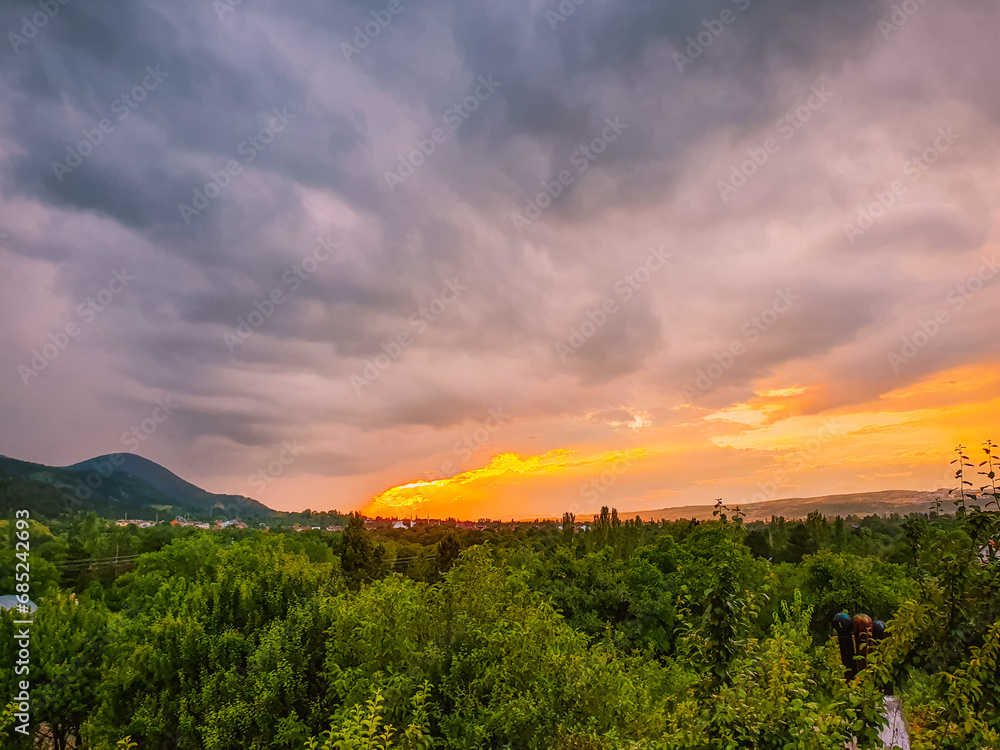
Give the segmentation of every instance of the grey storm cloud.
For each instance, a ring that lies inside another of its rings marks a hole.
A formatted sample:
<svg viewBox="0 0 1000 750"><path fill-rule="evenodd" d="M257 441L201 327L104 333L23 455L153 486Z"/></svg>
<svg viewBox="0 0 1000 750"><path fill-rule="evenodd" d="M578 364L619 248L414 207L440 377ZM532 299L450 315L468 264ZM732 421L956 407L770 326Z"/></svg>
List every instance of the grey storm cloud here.
<svg viewBox="0 0 1000 750"><path fill-rule="evenodd" d="M925 4L887 39L877 24L892 15L894 2L758 0L672 2L587 0L556 24L560 2L411 0L349 61L343 51L387 3L246 0L221 15L210 1L158 4L144 0L112 9L72 0L38 28L31 24L41 5L17 0L0 7L0 95L0 256L11 270L4 282L32 295L0 336L5 365L0 451L53 464L113 449L120 430L157 393L173 393L184 406L160 437L162 454L211 476L249 474L237 449L268 450L294 435L312 436L320 447L291 470L337 475L373 471L420 451L400 440L373 451L375 435L395 428L445 430L476 419L502 401L538 415L620 413L619 381L647 381L664 401L648 407L660 415L695 372L783 287L803 298L735 364L712 397L720 402L790 361L811 361L849 386L829 390L837 403L874 396L898 384L884 357L922 309L975 265L977 249L994 237L994 181L980 165L996 162L999 95L990 72L999 13L990 3ZM650 244L664 244L677 258L564 364L553 348ZM842 230L936 130L953 122L965 131L952 151L859 241L851 245ZM122 265L137 278L54 363L24 388L16 368ZM727 203L716 185L775 132L775 123L825 83L834 94ZM970 320L955 324L945 345L912 364L905 378L974 359L997 344ZM521 232L510 220L566 169L573 178ZM340 246L293 289L283 276L328 235ZM234 351L224 341L276 289L285 298ZM113 125L68 174L53 168L107 119ZM579 155L616 116L628 127L584 164ZM359 396L349 380L381 355L392 362ZM448 278L468 288L429 320L420 312L439 298ZM156 86L122 110L121 98L140 87L150 68L164 72ZM467 105L485 75L500 83L488 97ZM89 446L50 432L72 433L89 427L97 437ZM677 59L707 33L712 41L682 66ZM403 159L414 168L400 185L386 184ZM395 358L385 352L402 332L413 340ZM438 127L446 136L421 155Z"/></svg>

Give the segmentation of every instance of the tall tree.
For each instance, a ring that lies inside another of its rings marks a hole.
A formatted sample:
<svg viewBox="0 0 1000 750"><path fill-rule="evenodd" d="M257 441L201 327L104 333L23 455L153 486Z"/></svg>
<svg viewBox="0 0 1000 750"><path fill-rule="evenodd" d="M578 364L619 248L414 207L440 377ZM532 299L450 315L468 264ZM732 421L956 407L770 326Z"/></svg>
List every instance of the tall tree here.
<svg viewBox="0 0 1000 750"><path fill-rule="evenodd" d="M564 512L562 519L562 531L563 541L569 546L571 546L573 542L575 533L575 514L568 512Z"/></svg>
<svg viewBox="0 0 1000 750"><path fill-rule="evenodd" d="M343 543L341 555L341 567L346 581L351 588L356 590L364 583L381 577L385 551L383 545L375 543L364 526L364 517L359 513L352 513L347 527L343 534Z"/></svg>
<svg viewBox="0 0 1000 750"><path fill-rule="evenodd" d="M461 546L455 534L449 533L439 542L438 555L438 567L441 572L448 572L461 552Z"/></svg>

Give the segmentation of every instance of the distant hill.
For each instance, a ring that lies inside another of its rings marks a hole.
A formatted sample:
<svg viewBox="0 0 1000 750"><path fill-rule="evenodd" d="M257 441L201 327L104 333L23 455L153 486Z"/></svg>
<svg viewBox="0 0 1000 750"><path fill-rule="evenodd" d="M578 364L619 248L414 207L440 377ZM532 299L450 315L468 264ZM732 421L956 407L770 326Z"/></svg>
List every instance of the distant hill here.
<svg viewBox="0 0 1000 750"><path fill-rule="evenodd" d="M257 501L243 496L213 494L184 480L157 463L133 454L122 453L100 456L66 467L52 467L0 456L0 512L26 507L41 516L56 517L65 512L94 511L104 516L154 519L157 514L162 518L185 514L200 517L250 517L274 514L271 509Z"/></svg>
<svg viewBox="0 0 1000 750"><path fill-rule="evenodd" d="M206 491L183 479L155 462L134 454L124 453L104 455L66 467L69 471L86 472L99 471L100 465L109 463L114 458L117 462L117 470L144 481L160 491L177 498L193 497L206 494Z"/></svg>
<svg viewBox="0 0 1000 750"><path fill-rule="evenodd" d="M933 492L894 490L803 498L788 498L741 505L746 521L770 520L771 516L783 516L787 519L804 518L811 512L818 511L826 516L875 515L925 513L933 506L935 498L943 498L942 512L954 512L947 488ZM700 520L707 520L713 518L714 505L696 505L648 511L626 512L618 514L624 519L638 516L644 520L671 520L692 518Z"/></svg>

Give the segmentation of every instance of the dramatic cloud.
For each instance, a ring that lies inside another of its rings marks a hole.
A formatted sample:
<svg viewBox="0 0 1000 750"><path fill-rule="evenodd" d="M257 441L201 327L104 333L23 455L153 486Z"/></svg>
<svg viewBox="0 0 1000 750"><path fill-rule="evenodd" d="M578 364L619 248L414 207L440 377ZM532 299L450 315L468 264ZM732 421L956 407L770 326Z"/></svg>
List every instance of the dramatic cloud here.
<svg viewBox="0 0 1000 750"><path fill-rule="evenodd" d="M131 448L124 436L166 396L179 406L137 451L211 490L247 494L279 508L376 508L372 498L395 486L460 478L417 502L421 513L509 516L591 512L608 503L629 510L750 497L941 485L944 456L953 443L985 440L997 413L1000 95L992 73L1000 10L990 2L766 0L656 3L577 0L322 2L136 2L113 10L77 0L44 3L13 1L0 7L0 192L1 326L0 453L55 465ZM301 449L276 477L265 470L293 440ZM545 456L562 458L550 472L518 469Z"/></svg>

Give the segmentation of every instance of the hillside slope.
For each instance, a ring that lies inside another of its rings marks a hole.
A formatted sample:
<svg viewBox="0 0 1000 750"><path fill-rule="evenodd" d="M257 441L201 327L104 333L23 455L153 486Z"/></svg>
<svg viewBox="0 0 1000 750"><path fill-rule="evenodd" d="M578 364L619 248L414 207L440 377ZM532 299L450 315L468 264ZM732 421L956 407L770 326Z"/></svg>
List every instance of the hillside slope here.
<svg viewBox="0 0 1000 750"><path fill-rule="evenodd" d="M768 520L773 516L783 516L787 519L806 517L810 512L817 511L828 516L873 515L924 513L934 506L934 498L942 498L942 512L953 512L947 488L933 492L902 490L892 490L802 498L785 498L744 505L740 507L747 521ZM633 518L637 515L644 520L669 520L692 518L700 520L707 520L713 517L714 505L696 505L647 511L627 512L620 513L621 518Z"/></svg>
<svg viewBox="0 0 1000 750"><path fill-rule="evenodd" d="M56 517L66 512L93 511L105 516L153 519L158 513L160 518L183 514L205 517L258 516L272 514L271 509L248 497L210 493L184 480L158 464L136 455L123 453L96 457L67 467L53 467L0 456L0 512L26 507L39 516Z"/></svg>
<svg viewBox="0 0 1000 750"><path fill-rule="evenodd" d="M211 512L215 510L229 510L231 515L255 515L272 512L268 507L253 499L238 495L226 495L211 493L183 479L159 464L135 454L123 453L114 455L117 461L116 474L124 474L143 481L172 500L174 505L191 508L197 512ZM67 467L70 471L88 473L98 471L112 459L112 455L104 455Z"/></svg>

